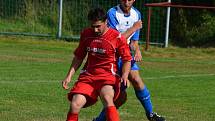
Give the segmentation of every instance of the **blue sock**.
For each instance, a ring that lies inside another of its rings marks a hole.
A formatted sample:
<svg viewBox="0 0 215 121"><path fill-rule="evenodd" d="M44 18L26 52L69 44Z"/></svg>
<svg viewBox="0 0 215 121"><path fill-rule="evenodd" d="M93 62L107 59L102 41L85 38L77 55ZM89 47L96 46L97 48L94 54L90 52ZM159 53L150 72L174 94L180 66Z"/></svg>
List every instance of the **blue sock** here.
<svg viewBox="0 0 215 121"><path fill-rule="evenodd" d="M150 94L147 88L146 89L146 85L143 90L135 90L135 93L137 97L141 103L144 108L146 112L146 115L150 115L152 112L152 104L150 98Z"/></svg>
<svg viewBox="0 0 215 121"><path fill-rule="evenodd" d="M106 117L105 110L104 108L100 113L99 116L94 120L97 121L106 121Z"/></svg>

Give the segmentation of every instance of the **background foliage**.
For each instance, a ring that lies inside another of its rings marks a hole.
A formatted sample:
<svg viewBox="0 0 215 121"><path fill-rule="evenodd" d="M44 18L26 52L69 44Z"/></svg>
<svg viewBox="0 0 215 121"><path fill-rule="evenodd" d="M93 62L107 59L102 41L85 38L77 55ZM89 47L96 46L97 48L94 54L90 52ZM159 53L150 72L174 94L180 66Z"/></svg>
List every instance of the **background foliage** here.
<svg viewBox="0 0 215 121"><path fill-rule="evenodd" d="M214 29L215 23L215 8L213 9L191 9L187 8L189 9L172 9L171 18L171 38L174 43L174 44L182 46L199 46L197 47L211 46L215 47L215 27ZM211 6L215 6L215 1L191 0L193 1L187 0L182 0L184 1L179 0L175 0L176 4L177 3L188 5L198 5Z"/></svg>
<svg viewBox="0 0 215 121"><path fill-rule="evenodd" d="M58 4L59 0L0 0L0 32L5 31L17 32L44 33L56 36L58 24ZM202 47L215 46L215 9L190 9L172 8L171 11L170 36L170 42L175 45L183 47L190 47L195 46ZM111 7L117 5L119 0L63 0L63 36L78 36L81 30L89 24L86 18L86 15L90 8L94 6L100 6L107 10ZM166 8L162 8L154 7L153 10L151 26L151 42L163 42L165 34ZM147 24L147 9L144 5L144 3L162 2L166 2L166 0L149 0L141 1L139 0L135 2L134 6L138 8L142 12L144 24L144 28L141 33L141 40L145 40L146 36ZM200 0L173 0L171 1L178 4L191 5L196 5L215 6L215 0L208 1Z"/></svg>

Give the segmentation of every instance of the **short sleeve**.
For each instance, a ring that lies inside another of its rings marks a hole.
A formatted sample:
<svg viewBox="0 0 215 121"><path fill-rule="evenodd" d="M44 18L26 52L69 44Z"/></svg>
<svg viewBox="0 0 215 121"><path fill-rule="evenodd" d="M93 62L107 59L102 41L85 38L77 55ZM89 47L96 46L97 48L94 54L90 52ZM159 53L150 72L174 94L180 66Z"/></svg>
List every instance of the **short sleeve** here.
<svg viewBox="0 0 215 121"><path fill-rule="evenodd" d="M77 58L81 60L84 59L87 53L87 41L86 43L85 38L83 32L81 34L80 41L78 46L74 52L74 54Z"/></svg>
<svg viewBox="0 0 215 121"><path fill-rule="evenodd" d="M118 21L116 17L116 9L115 8L111 8L107 13L108 26L116 30L117 30L116 25L118 25Z"/></svg>
<svg viewBox="0 0 215 121"><path fill-rule="evenodd" d="M118 52L120 56L121 57L123 62L126 61L130 61L132 59L132 55L131 57L129 46L126 41L125 36L124 38L123 36L119 38L118 43Z"/></svg>
<svg viewBox="0 0 215 121"><path fill-rule="evenodd" d="M131 38L130 40L138 41L139 39L140 34L140 30L141 29L137 30ZM138 18L138 20L141 20L141 14L137 9L133 9L136 11Z"/></svg>

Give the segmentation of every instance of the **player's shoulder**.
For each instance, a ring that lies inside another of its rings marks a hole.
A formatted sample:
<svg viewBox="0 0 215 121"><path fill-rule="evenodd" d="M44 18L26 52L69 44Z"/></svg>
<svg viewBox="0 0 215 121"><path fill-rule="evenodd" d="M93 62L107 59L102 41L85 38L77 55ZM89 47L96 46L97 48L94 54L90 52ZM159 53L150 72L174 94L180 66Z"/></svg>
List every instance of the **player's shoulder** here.
<svg viewBox="0 0 215 121"><path fill-rule="evenodd" d="M139 15L141 15L140 11L136 8L133 6L132 5L131 11Z"/></svg>
<svg viewBox="0 0 215 121"><path fill-rule="evenodd" d="M81 31L81 36L87 37L93 35L93 30L90 28L86 28Z"/></svg>
<svg viewBox="0 0 215 121"><path fill-rule="evenodd" d="M113 6L115 7L110 8L107 12L108 15L113 14L115 14L116 13L118 8L116 7L118 6Z"/></svg>
<svg viewBox="0 0 215 121"><path fill-rule="evenodd" d="M109 27L110 31L111 35L110 33L109 36L113 36L112 37L117 39L118 40L125 40L125 37L118 31L114 29L110 28Z"/></svg>
<svg viewBox="0 0 215 121"><path fill-rule="evenodd" d="M118 36L121 34L120 32L112 28L109 28L109 33L111 33L111 36L117 37Z"/></svg>

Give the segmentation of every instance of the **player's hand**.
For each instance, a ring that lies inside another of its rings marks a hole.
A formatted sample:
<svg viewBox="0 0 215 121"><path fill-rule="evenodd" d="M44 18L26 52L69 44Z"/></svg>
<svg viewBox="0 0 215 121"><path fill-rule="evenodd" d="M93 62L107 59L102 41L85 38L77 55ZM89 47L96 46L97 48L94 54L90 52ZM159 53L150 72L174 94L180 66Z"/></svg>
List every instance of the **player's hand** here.
<svg viewBox="0 0 215 121"><path fill-rule="evenodd" d="M123 77L122 75L121 80L122 84L123 83L125 87L129 87L130 86L130 82L127 77Z"/></svg>
<svg viewBox="0 0 215 121"><path fill-rule="evenodd" d="M142 61L142 56L140 50L138 50L135 52L134 59L137 63L138 62Z"/></svg>
<svg viewBox="0 0 215 121"><path fill-rule="evenodd" d="M136 22L133 24L133 27L137 30L142 28L142 21L140 20Z"/></svg>
<svg viewBox="0 0 215 121"><path fill-rule="evenodd" d="M65 78L62 82L62 87L67 90L68 89L69 89L68 83L69 84L71 80L71 78L67 78L69 77Z"/></svg>

